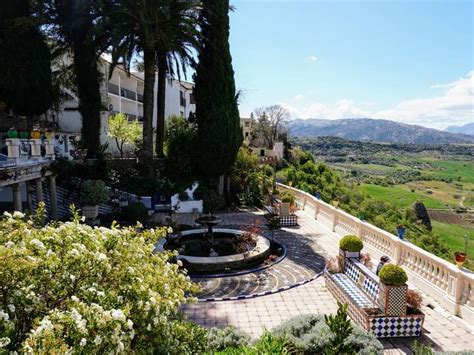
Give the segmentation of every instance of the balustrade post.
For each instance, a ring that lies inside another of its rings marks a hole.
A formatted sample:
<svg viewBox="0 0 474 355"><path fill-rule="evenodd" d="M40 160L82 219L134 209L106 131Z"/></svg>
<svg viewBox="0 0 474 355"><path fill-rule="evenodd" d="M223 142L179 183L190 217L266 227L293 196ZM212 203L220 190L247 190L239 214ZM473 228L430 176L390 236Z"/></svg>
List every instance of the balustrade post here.
<svg viewBox="0 0 474 355"><path fill-rule="evenodd" d="M8 154L8 159L17 161L20 157L20 139L16 138L12 138L14 139L6 139L5 144L6 142Z"/></svg>
<svg viewBox="0 0 474 355"><path fill-rule="evenodd" d="M362 239L362 223L364 223L360 220L358 220L356 225L356 235L360 238Z"/></svg>
<svg viewBox="0 0 474 355"><path fill-rule="evenodd" d="M317 218L319 211L320 207L320 203L319 200L316 200L314 201L315 205L315 213L314 217L316 221L317 219Z"/></svg>
<svg viewBox="0 0 474 355"><path fill-rule="evenodd" d="M32 139L29 141L31 149L31 154L32 158L41 158L41 139Z"/></svg>
<svg viewBox="0 0 474 355"><path fill-rule="evenodd" d="M331 207L331 208L333 212L332 229L333 233L334 232L336 231L337 219L338 215L337 210L335 207Z"/></svg>
<svg viewBox="0 0 474 355"><path fill-rule="evenodd" d="M45 157L48 158L54 159L54 145L52 141L48 139L46 139L44 140L45 148Z"/></svg>
<svg viewBox="0 0 474 355"><path fill-rule="evenodd" d="M42 178L37 178L39 179L35 179L36 188L37 206L40 202L44 202L43 188L42 185Z"/></svg>
<svg viewBox="0 0 474 355"><path fill-rule="evenodd" d="M457 316L461 316L461 310L460 308L462 303L463 293L465 285L465 281L463 272L459 269L456 273L455 292L454 297L455 295L455 301L454 314Z"/></svg>
<svg viewBox="0 0 474 355"><path fill-rule="evenodd" d="M393 262L397 265L399 265L401 258L402 241L399 239L395 242L395 246L393 258Z"/></svg>

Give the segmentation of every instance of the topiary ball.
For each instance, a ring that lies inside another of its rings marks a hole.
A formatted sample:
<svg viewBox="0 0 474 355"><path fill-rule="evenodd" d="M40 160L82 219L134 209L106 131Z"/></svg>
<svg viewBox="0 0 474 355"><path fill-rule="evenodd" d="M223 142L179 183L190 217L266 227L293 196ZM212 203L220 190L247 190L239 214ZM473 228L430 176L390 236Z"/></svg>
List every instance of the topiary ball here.
<svg viewBox="0 0 474 355"><path fill-rule="evenodd" d="M387 264L382 267L379 273L379 277L381 282L388 285L401 286L405 285L408 279L406 272L400 266L392 264Z"/></svg>
<svg viewBox="0 0 474 355"><path fill-rule="evenodd" d="M340 248L345 251L352 252L358 252L362 250L363 248L363 244L362 240L358 237L354 235L347 235L340 240L339 245Z"/></svg>

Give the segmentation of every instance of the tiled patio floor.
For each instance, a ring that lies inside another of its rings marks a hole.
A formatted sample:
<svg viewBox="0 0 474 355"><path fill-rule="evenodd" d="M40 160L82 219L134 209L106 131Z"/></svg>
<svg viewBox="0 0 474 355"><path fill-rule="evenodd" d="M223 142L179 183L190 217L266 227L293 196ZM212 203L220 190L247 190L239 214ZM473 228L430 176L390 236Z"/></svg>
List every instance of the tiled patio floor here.
<svg viewBox="0 0 474 355"><path fill-rule="evenodd" d="M324 280L322 277L300 286L279 293L248 299L232 301L202 302L187 305L183 308L189 319L208 327L216 326L223 327L230 325L247 332L256 337L266 328L269 329L296 315L312 313L333 313L337 310L336 301L325 287ZM434 350L454 351L465 350L474 350L474 334L470 326L460 319L449 314L432 302L434 309L424 306L422 311L426 314L424 335L422 341L430 344ZM336 254L338 246L336 235L303 212L299 212L299 227L284 229L288 233L300 235L305 238L311 238L319 245L318 249L324 251L329 255ZM236 213L222 214L223 224L237 225L250 223L257 218L261 218L261 213L254 212ZM409 354L413 339L382 340L387 354ZM192 216L184 215L178 217L180 222L191 224Z"/></svg>

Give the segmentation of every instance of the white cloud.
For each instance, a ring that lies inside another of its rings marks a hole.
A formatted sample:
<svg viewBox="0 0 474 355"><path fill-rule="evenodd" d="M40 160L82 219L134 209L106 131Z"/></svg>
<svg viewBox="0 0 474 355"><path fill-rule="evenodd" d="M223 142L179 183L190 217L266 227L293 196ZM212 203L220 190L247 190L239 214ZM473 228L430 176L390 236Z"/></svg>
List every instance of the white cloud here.
<svg viewBox="0 0 474 355"><path fill-rule="evenodd" d="M315 56L308 56L306 59L309 61L314 62L318 60L319 58Z"/></svg>
<svg viewBox="0 0 474 355"><path fill-rule="evenodd" d="M460 78L452 83L432 86L432 88L440 89L444 89L444 92L438 96L430 98L422 98L403 101L398 104L394 107L378 111L371 111L367 110L367 105L358 105L350 100L344 99L331 106L318 102L314 102L304 107L285 103L282 104L287 107L294 118L323 118L328 119L351 118L359 118L366 117L382 119L388 119L410 124L418 124L435 128L442 129L450 125L460 125L474 121L474 71L470 71L466 77Z"/></svg>

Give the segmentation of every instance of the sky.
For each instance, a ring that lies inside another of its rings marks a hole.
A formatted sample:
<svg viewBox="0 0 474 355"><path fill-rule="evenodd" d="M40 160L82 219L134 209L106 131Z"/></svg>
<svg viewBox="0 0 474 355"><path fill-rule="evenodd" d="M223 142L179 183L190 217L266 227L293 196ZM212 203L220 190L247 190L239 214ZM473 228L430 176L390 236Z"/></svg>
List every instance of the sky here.
<svg viewBox="0 0 474 355"><path fill-rule="evenodd" d="M242 91L240 111L242 117L247 116L256 108L277 104L285 106L293 118L316 118L329 119L366 117L392 120L441 129L451 125L460 125L474 121L474 1L454 0L415 1L411 0L372 0L368 1L340 0L247 1L243 0L230 0L235 9L231 14L230 42L237 89Z"/></svg>

